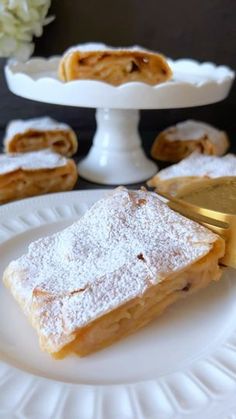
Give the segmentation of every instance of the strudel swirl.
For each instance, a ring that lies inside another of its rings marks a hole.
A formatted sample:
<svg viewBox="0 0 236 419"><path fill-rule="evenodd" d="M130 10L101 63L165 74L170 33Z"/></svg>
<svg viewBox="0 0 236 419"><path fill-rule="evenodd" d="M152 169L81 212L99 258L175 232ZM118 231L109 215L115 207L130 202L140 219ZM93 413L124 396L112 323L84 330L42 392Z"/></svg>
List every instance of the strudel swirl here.
<svg viewBox="0 0 236 419"><path fill-rule="evenodd" d="M164 56L157 53L145 50L139 47L123 48L115 48L109 47L103 44L85 44L73 47L66 51L62 57L59 67L59 78L64 81L68 81L80 79L99 80L117 86L121 84L133 81L137 81L153 85L167 81L171 78L172 72Z"/></svg>
<svg viewBox="0 0 236 419"><path fill-rule="evenodd" d="M228 154L222 157L204 155L196 152L176 164L159 171L154 177L147 182L148 186L154 187L156 192L174 195L178 195L186 186L195 182L206 181L207 179L214 178L232 176L236 176L236 156L232 154Z"/></svg>
<svg viewBox="0 0 236 419"><path fill-rule="evenodd" d="M70 190L74 187L78 177L76 165L72 159L68 159L57 154L49 150L43 150L41 151L33 152L29 153L3 154L0 155L0 203L5 203L9 201L46 193Z"/></svg>
<svg viewBox="0 0 236 419"><path fill-rule="evenodd" d="M49 117L42 117L25 120L14 120L9 123L6 129L6 134L4 140L5 152L12 153L18 152L23 153L25 152L36 151L47 148L51 148L55 152L69 157L75 154L78 147L77 136L70 126L64 123L60 123Z"/></svg>
<svg viewBox="0 0 236 419"><path fill-rule="evenodd" d="M219 260L224 254L224 240L200 225L174 212L153 193L145 191L129 191L124 188L117 188L114 192L96 203L76 222L64 230L51 236L40 239L30 245L27 253L10 263L4 274L4 282L20 305L38 333L41 348L56 357L61 358L72 352L83 356L107 346L144 326L173 302L206 286L211 282L220 278Z"/></svg>
<svg viewBox="0 0 236 419"><path fill-rule="evenodd" d="M208 124L198 121L188 120L170 127L161 132L156 138L151 149L151 154L153 158L160 160L172 162L178 162L192 153L192 152L197 151L204 154L211 155L223 155L227 150L229 146L229 140L227 134L223 131L221 131Z"/></svg>

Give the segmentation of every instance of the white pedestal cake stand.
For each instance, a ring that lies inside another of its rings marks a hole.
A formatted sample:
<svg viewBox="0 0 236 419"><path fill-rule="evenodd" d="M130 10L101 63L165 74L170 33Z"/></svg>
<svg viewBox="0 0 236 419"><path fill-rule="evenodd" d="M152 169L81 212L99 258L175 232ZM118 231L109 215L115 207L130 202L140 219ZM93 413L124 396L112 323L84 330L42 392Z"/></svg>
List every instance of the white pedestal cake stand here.
<svg viewBox="0 0 236 419"><path fill-rule="evenodd" d="M141 139L138 132L139 114L139 109L165 109L196 106L209 104L222 100L227 96L233 81L234 73L228 68L224 66L217 67L211 63L205 63L201 64L193 60L185 59L175 61L169 60L174 75L172 81L155 86L134 82L115 87L102 82L85 80L75 81L64 83L57 79L57 70L60 57L54 57L50 59L34 58L25 63L11 62L5 68L6 77L10 90L19 96L43 102L72 106L97 108L96 115L97 127L92 146L87 156L79 164L79 172L82 177L91 181L102 184L129 184L143 181L155 174L158 166L146 157L141 145Z"/></svg>

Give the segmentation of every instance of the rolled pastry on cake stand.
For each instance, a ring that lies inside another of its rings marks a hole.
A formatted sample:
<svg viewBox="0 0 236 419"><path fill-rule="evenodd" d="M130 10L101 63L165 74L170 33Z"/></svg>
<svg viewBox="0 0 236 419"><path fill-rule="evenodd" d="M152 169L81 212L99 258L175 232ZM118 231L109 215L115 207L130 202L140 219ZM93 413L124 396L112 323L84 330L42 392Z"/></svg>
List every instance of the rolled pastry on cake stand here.
<svg viewBox="0 0 236 419"><path fill-rule="evenodd" d="M102 184L128 184L140 182L148 179L157 172L157 165L147 158L142 147L142 141L138 131L139 117L139 109L167 109L202 105L216 102L225 98L228 94L234 78L234 74L229 68L208 63L202 64L188 59L173 61L168 58L168 64L173 74L172 80L153 85L138 81L132 81L116 86L97 80L74 80L67 82L60 81L58 77L58 69L61 62L61 57L54 57L50 59L34 58L25 63L10 63L6 66L5 73L10 90L16 94L33 100L71 106L97 108L96 115L97 127L92 146L87 156L79 162L79 172L82 177L91 181ZM80 49L89 51L95 48L94 44L81 46ZM99 44L100 49L105 47Z"/></svg>
<svg viewBox="0 0 236 419"><path fill-rule="evenodd" d="M109 47L103 44L87 44L75 46L68 49L63 55L59 67L59 77L62 81L83 80L94 80L103 81L114 86L116 86L130 82L142 82L151 85L156 85L165 82L171 78L172 72L164 56L158 53L149 51L137 46L126 48L119 48Z"/></svg>

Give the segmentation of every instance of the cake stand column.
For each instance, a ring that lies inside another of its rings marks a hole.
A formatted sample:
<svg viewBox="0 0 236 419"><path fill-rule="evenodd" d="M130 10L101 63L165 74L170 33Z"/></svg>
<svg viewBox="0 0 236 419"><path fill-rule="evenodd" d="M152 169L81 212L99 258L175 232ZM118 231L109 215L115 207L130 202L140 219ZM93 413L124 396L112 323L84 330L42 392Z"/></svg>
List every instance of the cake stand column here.
<svg viewBox="0 0 236 419"><path fill-rule="evenodd" d="M97 130L94 137L92 146L87 156L78 164L79 174L84 178L97 183L114 185L135 183L143 181L154 175L157 171L157 165L146 157L141 145L141 139L138 131L139 115L139 110L126 110L101 108L96 111Z"/></svg>

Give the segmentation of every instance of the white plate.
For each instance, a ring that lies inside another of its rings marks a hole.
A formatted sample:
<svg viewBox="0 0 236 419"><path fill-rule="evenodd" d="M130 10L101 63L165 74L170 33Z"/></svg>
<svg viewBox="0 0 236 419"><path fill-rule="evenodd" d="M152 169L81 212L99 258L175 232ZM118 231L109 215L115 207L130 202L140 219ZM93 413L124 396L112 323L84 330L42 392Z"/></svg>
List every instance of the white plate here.
<svg viewBox="0 0 236 419"><path fill-rule="evenodd" d="M83 80L78 80L66 83L59 81L57 73L60 57L53 57L49 59L34 58L25 63L9 62L5 69L6 78L10 89L13 93L27 98L45 102L64 105L103 108L138 109L159 109L197 106L216 102L224 99L228 94L234 78L234 72L226 66L217 66L210 62L203 63L190 59L168 60L173 72L173 79L165 83L153 86L138 82L130 82L117 87L99 81Z"/></svg>
<svg viewBox="0 0 236 419"><path fill-rule="evenodd" d="M0 284L0 377L0 418L55 419L156 419L210 418L229 419L235 418L236 408L235 396L236 392L236 284L235 271L226 269L222 280L195 296L175 304L167 310L164 315L142 330L107 349L83 359L72 356L60 361L56 361L40 351L36 334L7 290ZM108 191L94 190L63 193L24 200L0 207L0 267L1 273L10 261L23 253L31 241L43 235L51 233L66 226L83 214L88 207Z"/></svg>

